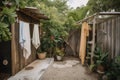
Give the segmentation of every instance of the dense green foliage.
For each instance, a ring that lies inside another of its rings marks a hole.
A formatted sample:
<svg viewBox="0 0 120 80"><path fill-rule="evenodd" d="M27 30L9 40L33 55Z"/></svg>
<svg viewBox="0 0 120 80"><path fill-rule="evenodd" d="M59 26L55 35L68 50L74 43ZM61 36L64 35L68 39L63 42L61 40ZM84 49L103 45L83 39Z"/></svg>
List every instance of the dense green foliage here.
<svg viewBox="0 0 120 80"><path fill-rule="evenodd" d="M49 21L44 21L42 22L46 25L43 25L45 29L46 27L47 32L48 32L55 36L62 35L62 36L66 36L68 31L72 29L76 26L75 23L75 22L82 19L88 15L94 14L94 13L102 11L109 11L113 10L116 11L120 11L120 5L119 7L120 1L120 0L89 0L87 5L85 6L79 7L76 9L72 9L68 8L67 3L66 5L67 0L1 0L0 3L0 41L5 40L9 40L11 35L8 28L11 23L15 22L16 12L16 10L20 8L24 8L26 6L37 7L43 13L47 15L50 19Z"/></svg>
<svg viewBox="0 0 120 80"><path fill-rule="evenodd" d="M82 20L84 18L89 15L91 15L98 12L111 11L120 11L120 5L119 7L120 1L120 0L89 0L86 6L83 6L79 8L79 7L76 9L73 10L68 14L74 18L74 20L79 21L77 20Z"/></svg>
<svg viewBox="0 0 120 80"><path fill-rule="evenodd" d="M75 21L81 20L81 19L85 18L85 17L87 13L89 8L87 7L89 6L81 6L83 7L79 7L76 9L71 11L68 15L68 16L72 16Z"/></svg>
<svg viewBox="0 0 120 80"><path fill-rule="evenodd" d="M48 38L49 36L53 35L57 37L63 36L64 38L67 34L68 35L66 31L69 31L72 26L68 27L70 25L74 24L75 22L73 18L67 16L68 10L68 6L66 4L67 0L5 0L4 2L4 0L0 2L0 11L1 9L0 15L0 19L1 25L5 24L7 26L1 26L5 28L4 29L6 29L5 33L3 29L2 27L0 30L1 30L0 32L2 32L0 35L2 37L0 37L1 39L0 40L7 40L11 38L7 36L10 36L11 35L9 31L8 26L14 22L15 22L16 13L15 11L20 8L24 8L26 6L24 5L31 7L38 7L36 8L40 9L41 13L43 13L47 15L50 19L49 21L42 21L43 25L43 29L51 35L47 35ZM1 24L2 23L4 24ZM3 30L3 32L2 31Z"/></svg>
<svg viewBox="0 0 120 80"><path fill-rule="evenodd" d="M11 39L11 34L9 28L10 25L15 22L15 17L17 17L16 12L17 9L22 8L23 8L27 5L33 2L36 2L38 0L0 0L0 43L2 41L6 41Z"/></svg>
<svg viewBox="0 0 120 80"><path fill-rule="evenodd" d="M17 15L16 16L16 11L20 6L21 8L24 7L26 5L27 1L30 1L28 0L1 0L0 3L0 42L3 41L5 41L10 40L11 36L10 38L11 34L8 28L10 25L11 24L15 22L15 18Z"/></svg>
<svg viewBox="0 0 120 80"><path fill-rule="evenodd" d="M50 51L48 52L52 51L49 49L55 49L53 48L61 46L63 45L58 43L62 43L61 42L63 43L66 38L68 35L68 33L72 28L73 27L75 26L75 22L73 18L69 16L68 15L68 11L69 11L68 7L66 3L66 0L44 0L46 1L38 2L37 2L31 5L37 5L37 8L40 9L41 12L47 15L50 19L51 20L45 21L46 20L41 20L42 35L43 33L41 40L41 44L45 46L42 46L42 49L43 47L45 51Z"/></svg>
<svg viewBox="0 0 120 80"><path fill-rule="evenodd" d="M116 11L120 11L120 5L119 7L120 1L120 0L89 0L87 6L89 6L89 10L91 14L92 14L96 12L105 11L109 11L113 10Z"/></svg>

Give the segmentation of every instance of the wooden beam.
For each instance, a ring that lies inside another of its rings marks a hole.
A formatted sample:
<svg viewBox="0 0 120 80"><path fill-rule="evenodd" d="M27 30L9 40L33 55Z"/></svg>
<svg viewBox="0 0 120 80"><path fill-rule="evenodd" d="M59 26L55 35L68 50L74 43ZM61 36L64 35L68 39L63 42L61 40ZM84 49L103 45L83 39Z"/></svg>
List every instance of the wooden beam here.
<svg viewBox="0 0 120 80"><path fill-rule="evenodd" d="M17 12L18 18L21 20L29 23L38 24L40 23L40 21L32 18L32 17L25 14L21 12Z"/></svg>
<svg viewBox="0 0 120 80"><path fill-rule="evenodd" d="M39 21L39 19L35 17L35 14L32 14L32 16L29 12L29 10L27 13L23 11L17 11L20 12L22 14L26 15L26 16L31 18L32 19Z"/></svg>
<svg viewBox="0 0 120 80"><path fill-rule="evenodd" d="M20 9L19 11L37 20L43 19L48 20L49 20L49 18L43 14L38 11L40 10L34 10L28 9L24 8L26 9Z"/></svg>
<svg viewBox="0 0 120 80"><path fill-rule="evenodd" d="M93 58L94 56L95 44L95 29L96 21L96 17L94 17L93 22L93 29L92 33L93 31L92 35L93 34L92 38L93 36L92 41L92 45L91 58L91 64L94 64Z"/></svg>
<svg viewBox="0 0 120 80"><path fill-rule="evenodd" d="M82 24L80 23L86 22L90 19L91 19L95 18L93 17L99 14L96 13L88 17L83 19L83 20L78 21L77 24Z"/></svg>
<svg viewBox="0 0 120 80"><path fill-rule="evenodd" d="M37 20L40 20L39 16L38 18L37 15L41 15L40 14L26 10L21 10L19 11Z"/></svg>
<svg viewBox="0 0 120 80"><path fill-rule="evenodd" d="M120 12L99 12L99 15L120 15Z"/></svg>
<svg viewBox="0 0 120 80"><path fill-rule="evenodd" d="M16 68L15 70L16 66L16 50L15 37L15 24L12 24L11 27L12 36L11 45L11 57L12 61L11 59L12 63L12 74L13 76L16 72Z"/></svg>
<svg viewBox="0 0 120 80"><path fill-rule="evenodd" d="M81 24L82 22L87 21L90 19L94 19L95 16L102 15L113 15L111 16L116 15L120 15L120 12L98 12L100 13L96 13L88 17L84 18L84 19L77 22L77 24Z"/></svg>

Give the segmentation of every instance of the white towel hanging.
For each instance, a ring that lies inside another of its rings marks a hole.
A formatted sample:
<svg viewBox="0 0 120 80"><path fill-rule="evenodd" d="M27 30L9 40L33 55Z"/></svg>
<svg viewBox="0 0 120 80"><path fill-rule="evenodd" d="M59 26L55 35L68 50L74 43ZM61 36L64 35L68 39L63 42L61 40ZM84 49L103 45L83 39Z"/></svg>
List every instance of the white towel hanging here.
<svg viewBox="0 0 120 80"><path fill-rule="evenodd" d="M26 58L24 59L28 59L31 53L31 46L30 35L30 31L29 24L22 21L20 21L20 25L19 32L20 36L19 34L19 42L23 50L23 56Z"/></svg>
<svg viewBox="0 0 120 80"><path fill-rule="evenodd" d="M40 40L39 33L39 29L37 24L35 24L34 27L33 32L32 43L36 49L40 46Z"/></svg>

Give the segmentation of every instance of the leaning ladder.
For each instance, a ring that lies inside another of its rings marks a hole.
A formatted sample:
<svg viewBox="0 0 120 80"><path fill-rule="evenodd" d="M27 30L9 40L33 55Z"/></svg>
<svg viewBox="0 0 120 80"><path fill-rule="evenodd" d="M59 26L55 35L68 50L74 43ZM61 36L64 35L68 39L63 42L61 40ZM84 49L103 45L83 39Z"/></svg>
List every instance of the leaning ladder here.
<svg viewBox="0 0 120 80"><path fill-rule="evenodd" d="M89 50L88 55L90 55L90 64L94 64L93 58L94 56L95 44L95 34L96 36L95 32L96 20L96 18L94 16L93 23L92 27L90 26L92 29L92 40L87 42L87 44L88 44L92 45L90 47L90 52Z"/></svg>

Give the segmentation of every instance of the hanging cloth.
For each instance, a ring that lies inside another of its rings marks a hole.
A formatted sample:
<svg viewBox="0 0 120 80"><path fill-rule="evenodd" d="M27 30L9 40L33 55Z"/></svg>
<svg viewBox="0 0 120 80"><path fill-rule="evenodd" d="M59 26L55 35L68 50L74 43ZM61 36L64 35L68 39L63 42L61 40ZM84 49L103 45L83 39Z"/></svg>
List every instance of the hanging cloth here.
<svg viewBox="0 0 120 80"><path fill-rule="evenodd" d="M39 29L37 24L35 24L34 27L33 32L32 43L36 49L40 46L40 40L39 33Z"/></svg>
<svg viewBox="0 0 120 80"><path fill-rule="evenodd" d="M31 53L31 46L30 37L30 33L29 24L22 21L20 21L20 22L19 26L20 24L19 32L19 42L23 50L23 55L25 59L28 59Z"/></svg>
<svg viewBox="0 0 120 80"><path fill-rule="evenodd" d="M79 55L81 60L82 65L84 65L86 52L86 44L87 36L89 36L89 32L90 28L87 22L83 22L81 30L81 34L80 47Z"/></svg>

